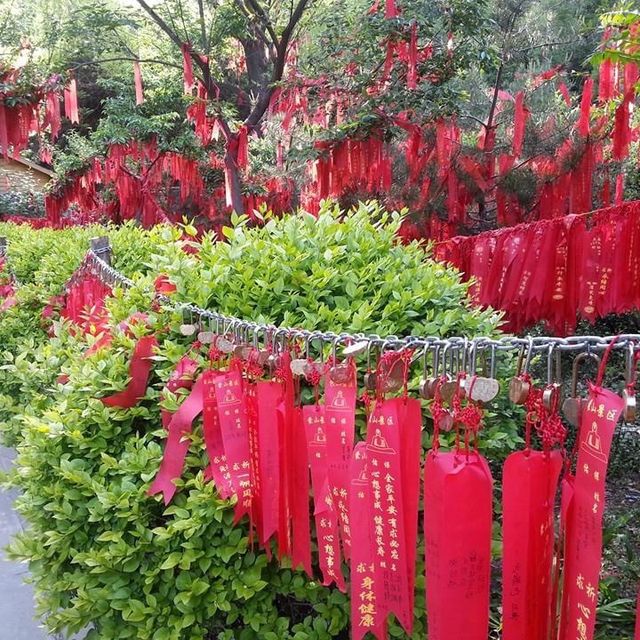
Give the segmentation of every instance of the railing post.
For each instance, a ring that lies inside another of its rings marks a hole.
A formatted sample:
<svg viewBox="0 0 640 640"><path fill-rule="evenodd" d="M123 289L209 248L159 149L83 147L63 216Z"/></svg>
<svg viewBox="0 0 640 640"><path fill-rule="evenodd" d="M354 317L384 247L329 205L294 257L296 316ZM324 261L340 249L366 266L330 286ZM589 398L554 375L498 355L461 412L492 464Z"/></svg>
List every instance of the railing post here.
<svg viewBox="0 0 640 640"><path fill-rule="evenodd" d="M91 248L94 253L100 257L103 261L109 265L111 264L112 253L109 238L106 236L91 238Z"/></svg>
<svg viewBox="0 0 640 640"><path fill-rule="evenodd" d="M8 242L6 237L0 237L0 258L2 257L6 257L7 253Z"/></svg>

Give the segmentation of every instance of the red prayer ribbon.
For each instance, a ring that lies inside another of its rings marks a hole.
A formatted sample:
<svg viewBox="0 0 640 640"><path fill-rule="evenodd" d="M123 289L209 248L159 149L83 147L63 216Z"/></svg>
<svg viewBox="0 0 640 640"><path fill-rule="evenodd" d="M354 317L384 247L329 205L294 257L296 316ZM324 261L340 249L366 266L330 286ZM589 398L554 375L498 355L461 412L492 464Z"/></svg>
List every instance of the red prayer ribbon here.
<svg viewBox="0 0 640 640"><path fill-rule="evenodd" d="M350 520L348 510L349 469L355 437L355 416L357 393L356 370L352 360L337 366L345 369L345 382L335 382L329 373L325 379L325 415L326 425L328 478L334 506L339 517L341 541L346 561L350 558L351 542Z"/></svg>
<svg viewBox="0 0 640 640"><path fill-rule="evenodd" d="M605 496L605 480L613 434L623 408L623 401L617 394L590 383L587 404L582 414L579 437L579 446L572 498L568 513L565 554L564 586L560 640L593 640L594 635L602 554L602 524Z"/></svg>
<svg viewBox="0 0 640 640"><path fill-rule="evenodd" d="M280 477L280 415L278 410L284 391L282 383L271 381L257 381L256 386L258 447L259 469L261 484L261 527L259 531L259 542L265 548L272 537L278 534L279 529L280 497L281 488Z"/></svg>
<svg viewBox="0 0 640 640"><path fill-rule="evenodd" d="M252 502L249 435L245 403L243 399L243 383L241 371L235 367L227 372L221 372L215 378L214 384L218 417L224 450L232 487L237 499L235 514L235 522L239 521L243 516L251 513Z"/></svg>
<svg viewBox="0 0 640 640"><path fill-rule="evenodd" d="M203 410L203 398L205 389L203 373L196 381L189 395L173 415L168 426L168 433L162 460L157 476L148 491L149 496L162 492L165 504L169 504L176 490L175 480L181 477L190 443L188 436L192 430L193 421Z"/></svg>
<svg viewBox="0 0 640 640"><path fill-rule="evenodd" d="M555 612L553 571L554 551L554 503L562 462L561 452L557 450L549 452L522 451L511 454L505 462L503 476L503 640L537 640L549 637Z"/></svg>
<svg viewBox="0 0 640 640"><path fill-rule="evenodd" d="M141 398L145 395L152 366L152 362L151 357L158 343L155 336L146 336L139 339L135 346L133 356L129 368L129 374L130 380L126 388L122 391L102 399L102 401L107 407L131 408L137 405Z"/></svg>
<svg viewBox="0 0 640 640"><path fill-rule="evenodd" d="M351 627L353 640L361 640L368 632L380 640L387 637L386 616L380 602L381 588L375 576L376 552L372 522L373 518L371 492L368 474L367 459L367 446L365 442L360 442L354 447L350 470L349 513L354 523L359 523L353 530L352 536L353 546L351 560Z"/></svg>
<svg viewBox="0 0 640 640"><path fill-rule="evenodd" d="M477 453L432 452L427 455L425 470L425 507L424 511L427 615L429 640L486 640L489 633L490 572L492 519L492 477L486 460Z"/></svg>
<svg viewBox="0 0 640 640"><path fill-rule="evenodd" d="M341 569L341 556L339 540L338 520L331 494L328 477L327 447L325 407L318 404L302 407L307 443L307 452L311 475L314 500L314 510L320 567L323 575L323 585L328 586L333 583L342 591L347 591Z"/></svg>

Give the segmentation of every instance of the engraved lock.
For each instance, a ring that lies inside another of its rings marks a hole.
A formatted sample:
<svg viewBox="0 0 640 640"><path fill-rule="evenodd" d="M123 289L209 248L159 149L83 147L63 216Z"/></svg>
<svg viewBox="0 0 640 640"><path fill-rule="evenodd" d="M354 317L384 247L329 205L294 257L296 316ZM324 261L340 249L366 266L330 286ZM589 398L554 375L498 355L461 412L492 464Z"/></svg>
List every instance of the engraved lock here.
<svg viewBox="0 0 640 640"><path fill-rule="evenodd" d="M384 381L382 387L382 391L385 393L395 392L401 389L404 385L405 364L399 357L391 366L384 377Z"/></svg>
<svg viewBox="0 0 640 640"><path fill-rule="evenodd" d="M469 396L471 400L485 404L493 401L500 391L500 384L496 377L496 368L497 362L495 345L491 345L491 357L489 371L482 372L489 375L473 376L465 383L469 390ZM475 369L475 357L472 363L472 370Z"/></svg>
<svg viewBox="0 0 640 640"><path fill-rule="evenodd" d="M481 402L484 404L492 401L498 394L500 390L500 386L498 380L494 378L475 377L470 385L470 398L474 401Z"/></svg>
<svg viewBox="0 0 640 640"><path fill-rule="evenodd" d="M369 391L376 391L377 387L377 373L374 371L370 371L365 374L364 379L364 384L365 388Z"/></svg>
<svg viewBox="0 0 640 640"><path fill-rule="evenodd" d="M233 342L225 337L222 336L217 339L216 346L223 354L230 354L234 352L235 346Z"/></svg>
<svg viewBox="0 0 640 640"><path fill-rule="evenodd" d="M330 369L329 374L332 381L337 384L346 384L353 378L352 371L352 367L347 363L340 363L335 365Z"/></svg>
<svg viewBox="0 0 640 640"><path fill-rule="evenodd" d="M429 350L426 344L423 353L423 373L419 385L419 390L420 394L424 399L431 400L434 398L435 394L436 385L439 378L439 351L440 347L437 345L434 347L432 376L427 376L427 357Z"/></svg>
<svg viewBox="0 0 640 640"><path fill-rule="evenodd" d="M443 432L448 432L452 430L454 425L454 420L453 415L449 409L443 411L438 421L438 429Z"/></svg>
<svg viewBox="0 0 640 640"><path fill-rule="evenodd" d="M353 357L362 353L365 352L370 342L363 340L354 343L350 345L344 347L343 352L344 357Z"/></svg>
<svg viewBox="0 0 640 640"><path fill-rule="evenodd" d="M531 382L522 376L528 372L528 366L531 359L533 348L533 339L529 335L529 349L523 370L524 348L520 352L518 359L516 376L512 378L509 384L509 391L508 393L510 401L517 405L524 405L528 397L532 387Z"/></svg>
<svg viewBox="0 0 640 640"><path fill-rule="evenodd" d="M304 376L306 371L307 360L298 358L296 359L292 359L290 363L290 367L293 375L300 377Z"/></svg>
<svg viewBox="0 0 640 640"><path fill-rule="evenodd" d="M637 414L637 405L635 389L636 380L635 359L635 343L630 342L628 346L626 365L625 382L625 387L622 393L623 404L623 420L629 424L635 422Z"/></svg>
<svg viewBox="0 0 640 640"><path fill-rule="evenodd" d="M561 399L561 368L560 351L557 352L555 360L555 377L554 374L554 357L556 345L552 343L549 347L547 359L547 385L543 391L542 400L543 404L547 410L551 412L555 411Z"/></svg>
<svg viewBox="0 0 640 640"><path fill-rule="evenodd" d="M198 334L197 339L200 343L205 344L209 344L213 343L215 335L212 331L200 331Z"/></svg>
<svg viewBox="0 0 640 640"><path fill-rule="evenodd" d="M572 426L577 428L580 424L581 417L583 409L586 404L586 400L578 396L578 376L580 364L589 358L593 359L599 364L601 359L595 354L589 352L585 352L577 355L574 360L572 370L572 375L571 396L566 398L562 404L562 412L566 419Z"/></svg>

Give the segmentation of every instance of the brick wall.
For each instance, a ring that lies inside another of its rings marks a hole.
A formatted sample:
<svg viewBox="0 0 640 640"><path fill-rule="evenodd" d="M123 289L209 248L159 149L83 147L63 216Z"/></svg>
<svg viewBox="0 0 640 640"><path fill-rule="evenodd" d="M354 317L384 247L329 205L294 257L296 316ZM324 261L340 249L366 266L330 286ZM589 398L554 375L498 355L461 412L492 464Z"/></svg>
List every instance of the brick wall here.
<svg viewBox="0 0 640 640"><path fill-rule="evenodd" d="M35 192L42 192L50 179L49 176L12 159L0 159L0 192L20 192L24 193Z"/></svg>

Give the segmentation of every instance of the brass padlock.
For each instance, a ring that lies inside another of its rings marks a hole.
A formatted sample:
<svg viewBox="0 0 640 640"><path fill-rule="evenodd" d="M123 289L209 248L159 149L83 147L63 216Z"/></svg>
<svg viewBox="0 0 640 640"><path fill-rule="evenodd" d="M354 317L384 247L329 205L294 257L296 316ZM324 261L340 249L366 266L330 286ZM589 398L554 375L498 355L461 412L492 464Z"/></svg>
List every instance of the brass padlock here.
<svg viewBox="0 0 640 640"><path fill-rule="evenodd" d="M625 422L630 423L635 422L637 414L636 397L635 389L636 381L635 343L630 342L628 346L625 379L625 388L622 393L622 398L624 403L622 415Z"/></svg>
<svg viewBox="0 0 640 640"><path fill-rule="evenodd" d="M508 395L512 403L519 405L524 405L528 397L532 387L529 377L527 375L533 348L533 340L529 335L529 351L527 355L527 359L523 370L524 349L522 349L518 357L517 369L516 376L510 382Z"/></svg>
<svg viewBox="0 0 640 640"><path fill-rule="evenodd" d="M556 352L556 344L551 344L548 351L547 362L547 385L543 391L542 400L543 404L548 411L555 412L560 404L561 398L561 360L559 350L557 353L555 361L555 377L554 374L554 361L553 357Z"/></svg>
<svg viewBox="0 0 640 640"><path fill-rule="evenodd" d="M593 358L599 366L600 359L597 355L589 352L585 352L577 355L573 361L572 375L571 396L566 398L562 405L562 413L570 424L575 427L579 427L582 413L586 401L578 396L578 374L580 365L585 359Z"/></svg>

